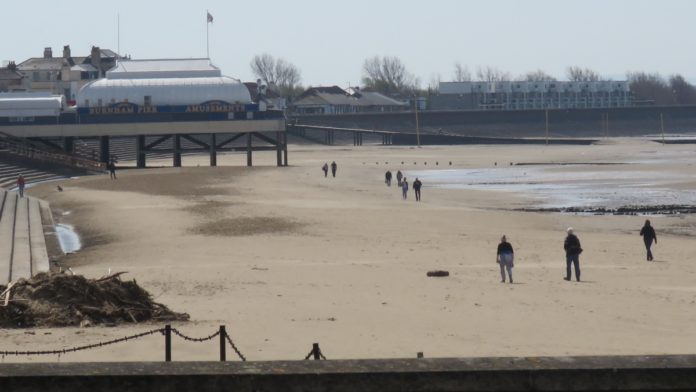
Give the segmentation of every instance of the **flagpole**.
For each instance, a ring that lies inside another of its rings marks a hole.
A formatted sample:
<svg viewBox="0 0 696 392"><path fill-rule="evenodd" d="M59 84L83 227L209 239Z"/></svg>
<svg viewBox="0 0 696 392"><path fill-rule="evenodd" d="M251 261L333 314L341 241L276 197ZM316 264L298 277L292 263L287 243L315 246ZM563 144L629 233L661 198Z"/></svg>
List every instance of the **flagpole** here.
<svg viewBox="0 0 696 392"><path fill-rule="evenodd" d="M208 19L209 12L210 11L206 10L206 48L207 58L210 59L209 50L209 17Z"/></svg>

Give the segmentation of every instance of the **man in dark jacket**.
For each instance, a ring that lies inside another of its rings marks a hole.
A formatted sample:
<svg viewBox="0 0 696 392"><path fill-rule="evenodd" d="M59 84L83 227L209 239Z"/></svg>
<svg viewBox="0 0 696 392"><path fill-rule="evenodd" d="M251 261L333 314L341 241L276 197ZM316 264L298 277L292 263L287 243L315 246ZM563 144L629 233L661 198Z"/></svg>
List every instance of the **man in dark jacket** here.
<svg viewBox="0 0 696 392"><path fill-rule="evenodd" d="M564 247L566 254L566 258L567 270L566 276L563 280L570 281L571 277L571 264L575 265L574 266L576 279L579 283L580 279L579 254L583 251L579 240L577 236L573 234L573 228L569 227L567 230L567 236L564 242Z"/></svg>
<svg viewBox="0 0 696 392"><path fill-rule="evenodd" d="M416 201L420 201L421 193L422 182L417 178L416 179L412 185L413 187L416 199Z"/></svg>
<svg viewBox="0 0 696 392"><path fill-rule="evenodd" d="M331 164L331 167L332 177L334 177L336 176L337 166L336 162L334 160Z"/></svg>
<svg viewBox="0 0 696 392"><path fill-rule="evenodd" d="M646 220L644 225L640 232L640 235L643 236L644 243L647 251L647 261L653 261L653 256L651 250L651 246L654 240L655 244L657 244L656 234L649 220Z"/></svg>

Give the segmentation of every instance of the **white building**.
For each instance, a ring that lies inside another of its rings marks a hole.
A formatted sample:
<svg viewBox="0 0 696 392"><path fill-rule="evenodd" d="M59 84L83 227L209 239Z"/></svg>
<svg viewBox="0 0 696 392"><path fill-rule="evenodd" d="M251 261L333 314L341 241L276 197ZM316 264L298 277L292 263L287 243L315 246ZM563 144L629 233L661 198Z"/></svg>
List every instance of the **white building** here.
<svg viewBox="0 0 696 392"><path fill-rule="evenodd" d="M628 81L620 81L570 82L566 81L540 81L536 82L522 81L503 81L501 82L441 82L439 86L439 95L432 97L432 108L441 110L454 109L491 110L558 109L573 108L602 108L631 106L631 96Z"/></svg>

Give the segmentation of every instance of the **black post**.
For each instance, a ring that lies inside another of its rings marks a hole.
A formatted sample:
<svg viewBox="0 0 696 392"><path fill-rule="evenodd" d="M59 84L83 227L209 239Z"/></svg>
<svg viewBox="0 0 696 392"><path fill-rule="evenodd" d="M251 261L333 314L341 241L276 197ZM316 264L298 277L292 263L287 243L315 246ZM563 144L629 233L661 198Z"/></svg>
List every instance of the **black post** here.
<svg viewBox="0 0 696 392"><path fill-rule="evenodd" d="M146 163L145 140L145 135L137 135L136 138L136 166L139 168L146 168Z"/></svg>
<svg viewBox="0 0 696 392"><path fill-rule="evenodd" d="M173 162L173 166L176 167L181 167L182 163L181 158L181 135L177 134L175 135L174 136L174 145Z"/></svg>
<svg viewBox="0 0 696 392"><path fill-rule="evenodd" d="M216 143L216 134L212 132L210 140L210 166L217 166L217 162Z"/></svg>
<svg viewBox="0 0 696 392"><path fill-rule="evenodd" d="M320 360L320 351L319 344L317 343L313 343L312 353L313 355L313 359L316 360Z"/></svg>
<svg viewBox="0 0 696 392"><path fill-rule="evenodd" d="M252 166L252 133L248 131L247 136L247 166Z"/></svg>
<svg viewBox="0 0 696 392"><path fill-rule="evenodd" d="M171 362L171 325L167 324L166 326L165 324L165 361L167 362Z"/></svg>
<svg viewBox="0 0 696 392"><path fill-rule="evenodd" d="M276 131L276 145L277 161L277 165L278 167L282 166L282 136L280 131Z"/></svg>
<svg viewBox="0 0 696 392"><path fill-rule="evenodd" d="M220 346L220 361L224 362L225 360L226 362L226 330L224 325L219 326L220 338L219 342Z"/></svg>
<svg viewBox="0 0 696 392"><path fill-rule="evenodd" d="M288 166L288 151L287 136L287 132L283 132L283 143L284 159L283 166Z"/></svg>

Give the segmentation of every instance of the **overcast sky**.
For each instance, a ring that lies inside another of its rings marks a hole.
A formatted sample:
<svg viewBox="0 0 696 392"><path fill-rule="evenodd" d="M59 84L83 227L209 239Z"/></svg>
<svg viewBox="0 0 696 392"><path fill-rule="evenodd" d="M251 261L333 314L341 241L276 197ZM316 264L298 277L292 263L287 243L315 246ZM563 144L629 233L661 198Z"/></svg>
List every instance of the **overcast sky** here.
<svg viewBox="0 0 696 392"><path fill-rule="evenodd" d="M627 71L641 70L665 75L680 73L692 82L696 82L696 51L692 45L696 32L696 1L686 0L484 0L475 1L463 0L279 0L253 1L214 0L128 0L93 2L78 2L59 0L33 0L29 2L3 0L0 32L0 61L15 60L19 63L30 57L42 57L44 47L52 46L54 55L61 56L63 45L70 45L73 55L87 55L92 45L118 50L117 17L120 13L120 51L134 59L206 57L206 8L215 19L209 27L211 60L227 75L247 81L254 80L249 65L252 56L265 52L293 63L301 70L303 85L357 85L360 81L364 59L377 55L399 56L410 72L419 78L423 87L435 79L451 80L455 61L459 61L474 73L478 67L490 65L517 76L539 68L560 79L565 79L566 67L573 65L588 67L613 80L623 79Z"/></svg>

